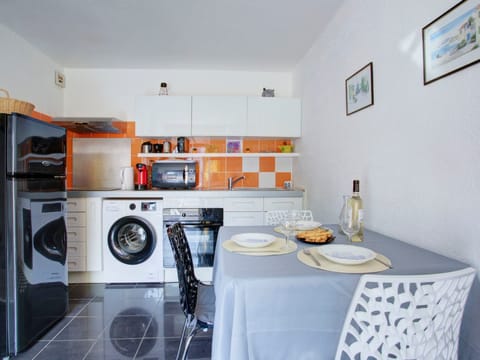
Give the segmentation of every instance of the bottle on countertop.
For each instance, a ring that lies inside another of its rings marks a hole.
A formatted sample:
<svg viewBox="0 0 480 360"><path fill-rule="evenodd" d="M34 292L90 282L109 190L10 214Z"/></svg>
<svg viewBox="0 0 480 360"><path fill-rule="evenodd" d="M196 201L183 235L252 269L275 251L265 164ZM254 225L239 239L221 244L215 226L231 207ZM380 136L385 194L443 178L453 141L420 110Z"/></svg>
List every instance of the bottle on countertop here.
<svg viewBox="0 0 480 360"><path fill-rule="evenodd" d="M168 91L167 84L166 82L162 82L160 86L159 96L168 95Z"/></svg>
<svg viewBox="0 0 480 360"><path fill-rule="evenodd" d="M353 180L353 193L351 198L352 206L353 211L352 212L353 222L357 219L360 224L360 230L356 234L352 236L352 242L359 242L363 241L364 236L363 225L364 219L364 215L363 202L360 196L360 189L359 180Z"/></svg>

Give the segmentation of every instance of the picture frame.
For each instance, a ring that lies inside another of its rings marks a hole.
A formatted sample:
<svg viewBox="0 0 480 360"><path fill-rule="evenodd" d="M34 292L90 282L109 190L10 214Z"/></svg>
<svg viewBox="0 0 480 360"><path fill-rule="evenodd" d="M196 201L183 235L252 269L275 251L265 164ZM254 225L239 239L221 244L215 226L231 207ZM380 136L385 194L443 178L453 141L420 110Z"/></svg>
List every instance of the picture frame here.
<svg viewBox="0 0 480 360"><path fill-rule="evenodd" d="M422 28L423 62L423 72L424 86L472 65L480 61L480 0L463 0Z"/></svg>
<svg viewBox="0 0 480 360"><path fill-rule="evenodd" d="M240 139L227 139L226 142L226 149L227 153L241 153L242 151L242 140Z"/></svg>
<svg viewBox="0 0 480 360"><path fill-rule="evenodd" d="M346 102L346 116L350 115L366 108L374 104L373 77L373 62L370 62L345 80Z"/></svg>

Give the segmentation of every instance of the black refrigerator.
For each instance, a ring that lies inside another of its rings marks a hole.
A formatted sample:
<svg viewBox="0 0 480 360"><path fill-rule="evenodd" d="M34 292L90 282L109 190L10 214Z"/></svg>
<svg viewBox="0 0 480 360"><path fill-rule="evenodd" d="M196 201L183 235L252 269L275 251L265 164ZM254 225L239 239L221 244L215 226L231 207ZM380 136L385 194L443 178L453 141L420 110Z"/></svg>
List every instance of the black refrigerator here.
<svg viewBox="0 0 480 360"><path fill-rule="evenodd" d="M19 114L0 114L0 274L1 278L0 285L0 355L4 357L13 356L30 346L66 313L68 304L68 274L66 258L66 224L65 220L66 202L65 168L66 154L66 134L65 129Z"/></svg>

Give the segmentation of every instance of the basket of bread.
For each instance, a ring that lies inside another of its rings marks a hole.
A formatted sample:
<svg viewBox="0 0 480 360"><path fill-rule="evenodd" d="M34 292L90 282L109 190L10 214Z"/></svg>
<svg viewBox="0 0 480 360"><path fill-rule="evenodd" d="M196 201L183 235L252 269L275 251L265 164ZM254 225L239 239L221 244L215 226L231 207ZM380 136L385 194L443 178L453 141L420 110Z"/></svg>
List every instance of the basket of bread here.
<svg viewBox="0 0 480 360"><path fill-rule="evenodd" d="M35 107L33 104L23 101L11 98L9 92L5 89L0 89L0 96L1 96L3 92L4 97L0 97L0 107L0 113L10 114L14 112L29 116L30 116L33 111Z"/></svg>
<svg viewBox="0 0 480 360"><path fill-rule="evenodd" d="M333 230L325 227L319 227L314 229L302 231L297 232L296 238L300 241L311 244L326 244L331 242L336 238L333 235Z"/></svg>

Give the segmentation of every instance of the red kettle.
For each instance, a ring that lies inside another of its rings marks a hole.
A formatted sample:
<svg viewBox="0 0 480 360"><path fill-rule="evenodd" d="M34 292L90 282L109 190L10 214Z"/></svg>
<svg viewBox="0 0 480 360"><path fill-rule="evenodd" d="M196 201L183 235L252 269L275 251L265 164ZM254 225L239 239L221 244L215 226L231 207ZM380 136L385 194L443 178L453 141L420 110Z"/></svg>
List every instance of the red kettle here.
<svg viewBox="0 0 480 360"><path fill-rule="evenodd" d="M148 170L146 165L142 163L137 163L136 166L136 173L137 171L136 177L137 181L135 186L136 190L146 190L148 186Z"/></svg>

